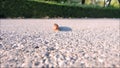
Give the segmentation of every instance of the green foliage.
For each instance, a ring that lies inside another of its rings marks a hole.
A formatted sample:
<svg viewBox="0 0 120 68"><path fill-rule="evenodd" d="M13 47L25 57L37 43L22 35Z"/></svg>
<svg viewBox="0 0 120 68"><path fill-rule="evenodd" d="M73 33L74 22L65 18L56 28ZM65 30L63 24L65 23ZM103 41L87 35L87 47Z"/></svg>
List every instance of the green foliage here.
<svg viewBox="0 0 120 68"><path fill-rule="evenodd" d="M100 18L104 17L111 18L120 18L119 12L120 14L120 9L114 8L107 8L93 7L83 6L79 6L65 5L56 3L52 4L54 3L47 3L34 1L28 0L0 0L0 5L1 3L0 10L0 17L3 18L10 18L8 17L13 18L21 17L28 18L43 18L47 16L51 18L55 18L60 17L67 18L71 17L72 18L81 18L85 17L92 18Z"/></svg>
<svg viewBox="0 0 120 68"><path fill-rule="evenodd" d="M44 0L47 1L54 1L59 2L63 1L64 2L68 0Z"/></svg>

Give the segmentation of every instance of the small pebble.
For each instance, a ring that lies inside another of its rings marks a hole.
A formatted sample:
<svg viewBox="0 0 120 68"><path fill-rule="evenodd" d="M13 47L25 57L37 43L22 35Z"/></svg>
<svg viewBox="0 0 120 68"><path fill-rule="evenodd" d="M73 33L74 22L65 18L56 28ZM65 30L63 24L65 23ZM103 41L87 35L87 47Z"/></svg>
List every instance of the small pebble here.
<svg viewBox="0 0 120 68"><path fill-rule="evenodd" d="M40 47L39 46L35 46L36 49Z"/></svg>
<svg viewBox="0 0 120 68"><path fill-rule="evenodd" d="M0 45L0 49L4 48L3 47L1 43Z"/></svg>
<svg viewBox="0 0 120 68"><path fill-rule="evenodd" d="M0 37L0 40L2 40L4 39Z"/></svg>
<svg viewBox="0 0 120 68"><path fill-rule="evenodd" d="M103 63L104 60L100 58L97 60L102 63Z"/></svg>
<svg viewBox="0 0 120 68"><path fill-rule="evenodd" d="M46 52L45 55L46 56L48 57L50 53L48 52Z"/></svg>
<svg viewBox="0 0 120 68"><path fill-rule="evenodd" d="M41 62L35 62L35 66L38 66L40 63Z"/></svg>
<svg viewBox="0 0 120 68"><path fill-rule="evenodd" d="M112 67L116 67L116 65L114 64L112 64Z"/></svg>

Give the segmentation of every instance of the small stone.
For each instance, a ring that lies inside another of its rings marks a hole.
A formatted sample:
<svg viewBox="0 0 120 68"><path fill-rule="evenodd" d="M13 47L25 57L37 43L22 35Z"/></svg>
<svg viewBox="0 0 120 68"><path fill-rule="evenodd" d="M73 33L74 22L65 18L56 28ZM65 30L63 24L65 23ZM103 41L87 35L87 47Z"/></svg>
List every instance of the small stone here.
<svg viewBox="0 0 120 68"><path fill-rule="evenodd" d="M53 47L51 47L50 50L55 50L55 48Z"/></svg>
<svg viewBox="0 0 120 68"><path fill-rule="evenodd" d="M56 58L59 58L59 54L58 55L57 53Z"/></svg>
<svg viewBox="0 0 120 68"><path fill-rule="evenodd" d="M50 51L55 50L55 48L54 47L50 47L50 49L48 46L47 50Z"/></svg>
<svg viewBox="0 0 120 68"><path fill-rule="evenodd" d="M0 49L3 47L1 43L0 45Z"/></svg>
<svg viewBox="0 0 120 68"><path fill-rule="evenodd" d="M55 68L53 66L50 68Z"/></svg>
<svg viewBox="0 0 120 68"><path fill-rule="evenodd" d="M114 64L112 64L112 67L116 67L116 65Z"/></svg>
<svg viewBox="0 0 120 68"><path fill-rule="evenodd" d="M56 45L56 49L59 49L59 47L60 46Z"/></svg>
<svg viewBox="0 0 120 68"><path fill-rule="evenodd" d="M41 68L45 68L43 65Z"/></svg>
<svg viewBox="0 0 120 68"><path fill-rule="evenodd" d="M41 62L35 62L35 66L38 66L40 63Z"/></svg>
<svg viewBox="0 0 120 68"><path fill-rule="evenodd" d="M35 46L35 48L40 48L37 46Z"/></svg>
<svg viewBox="0 0 120 68"><path fill-rule="evenodd" d="M49 68L49 65L47 63L46 68Z"/></svg>
<svg viewBox="0 0 120 68"><path fill-rule="evenodd" d="M48 57L50 53L49 52L45 52L47 53L44 55Z"/></svg>
<svg viewBox="0 0 120 68"><path fill-rule="evenodd" d="M85 63L80 63L81 68L82 67L85 67Z"/></svg>
<svg viewBox="0 0 120 68"><path fill-rule="evenodd" d="M48 42L46 41L43 43L48 44Z"/></svg>
<svg viewBox="0 0 120 68"><path fill-rule="evenodd" d="M2 40L4 39L0 37L0 40Z"/></svg>
<svg viewBox="0 0 120 68"><path fill-rule="evenodd" d="M104 60L99 58L98 61L102 63L103 63Z"/></svg>
<svg viewBox="0 0 120 68"><path fill-rule="evenodd" d="M43 59L42 63L45 63L46 59Z"/></svg>
<svg viewBox="0 0 120 68"><path fill-rule="evenodd" d="M17 48L18 47L17 44L13 44L12 47L13 48Z"/></svg>
<svg viewBox="0 0 120 68"><path fill-rule="evenodd" d="M19 43L16 45L18 45L17 49L21 49L24 48L24 45L23 45Z"/></svg>

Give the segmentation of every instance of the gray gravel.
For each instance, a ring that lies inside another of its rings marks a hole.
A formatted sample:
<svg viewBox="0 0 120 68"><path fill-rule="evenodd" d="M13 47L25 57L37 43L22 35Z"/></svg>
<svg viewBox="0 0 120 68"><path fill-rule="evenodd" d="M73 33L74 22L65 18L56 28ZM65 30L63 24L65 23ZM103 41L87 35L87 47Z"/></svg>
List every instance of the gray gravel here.
<svg viewBox="0 0 120 68"><path fill-rule="evenodd" d="M120 22L119 24L119 19L17 19L1 19L0 26L0 66L3 67L37 67L86 67L120 67L120 48L119 44L120 39L119 28ZM52 31L52 27L54 23L56 23L60 25L61 31L57 32Z"/></svg>

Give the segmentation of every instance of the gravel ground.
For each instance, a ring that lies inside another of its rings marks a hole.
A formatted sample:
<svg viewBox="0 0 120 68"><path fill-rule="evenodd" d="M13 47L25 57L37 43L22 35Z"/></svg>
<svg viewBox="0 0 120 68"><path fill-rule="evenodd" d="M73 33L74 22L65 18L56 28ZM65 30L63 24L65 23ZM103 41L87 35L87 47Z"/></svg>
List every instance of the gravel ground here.
<svg viewBox="0 0 120 68"><path fill-rule="evenodd" d="M120 40L120 36L119 32L120 32L119 28L120 23L119 19L0 19L0 66L3 67L10 67L8 68L15 67L54 67L103 67L120 67ZM54 32L52 28L54 23L55 23L59 24L60 28L61 31L58 32Z"/></svg>

